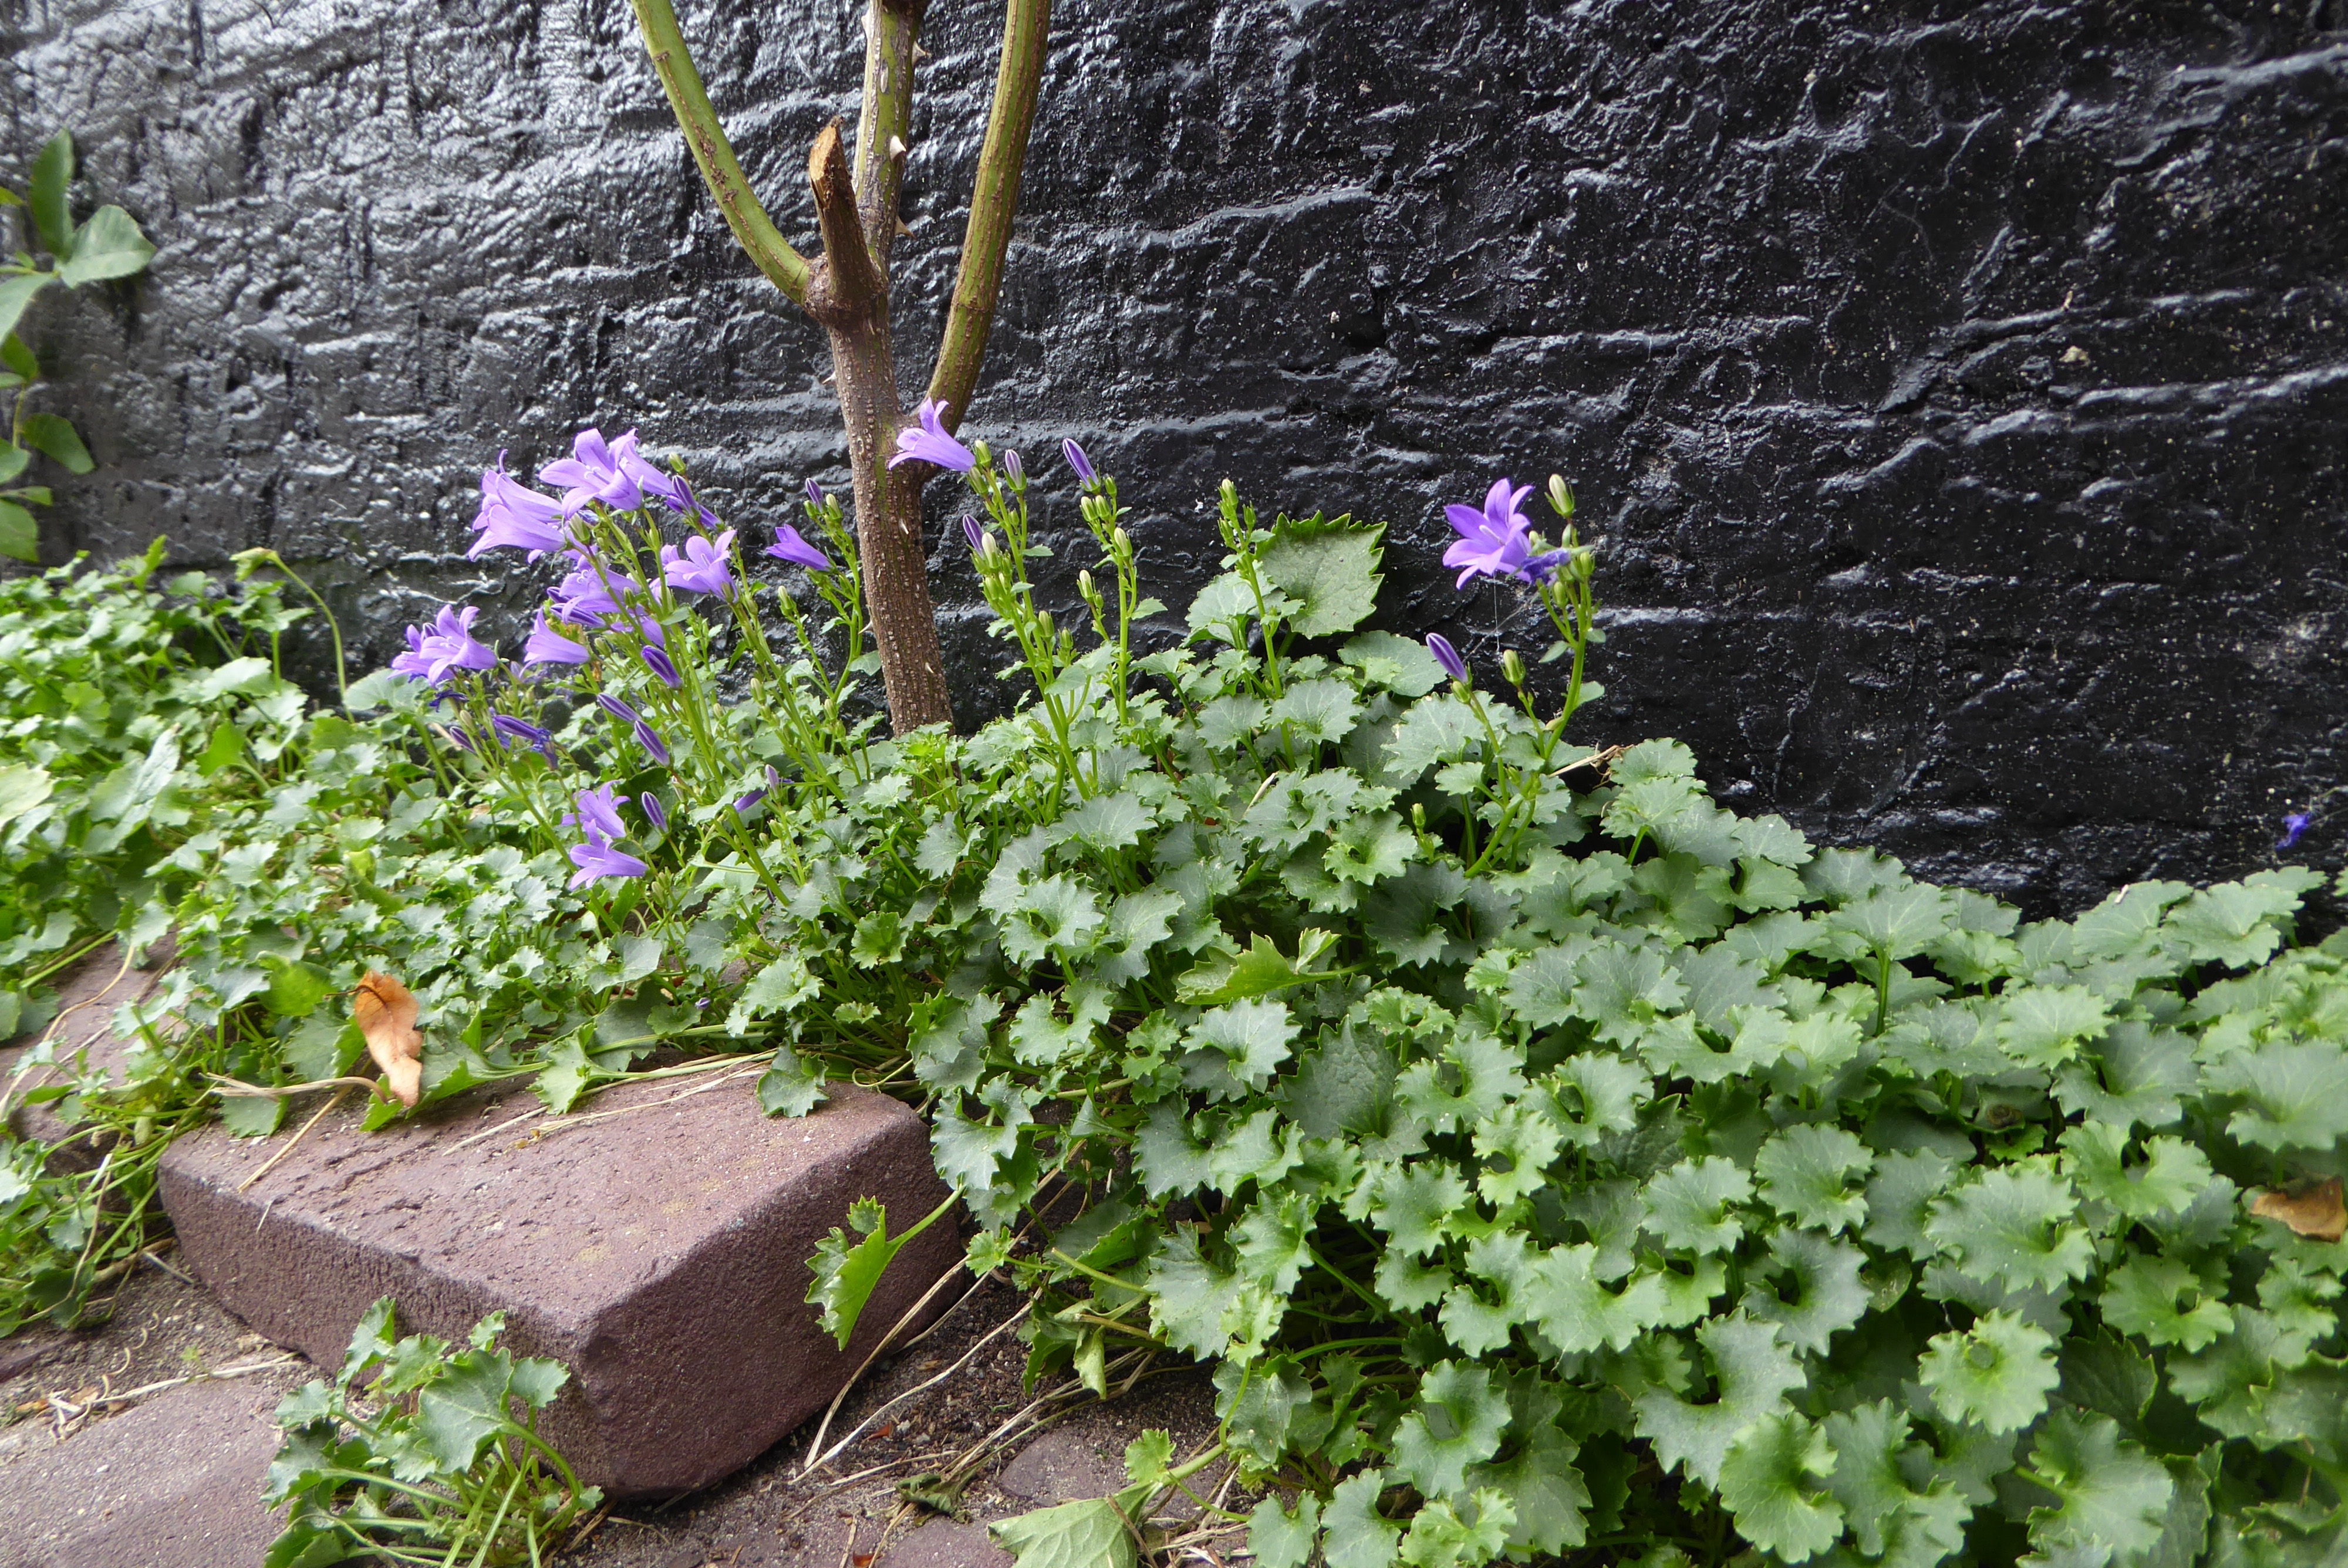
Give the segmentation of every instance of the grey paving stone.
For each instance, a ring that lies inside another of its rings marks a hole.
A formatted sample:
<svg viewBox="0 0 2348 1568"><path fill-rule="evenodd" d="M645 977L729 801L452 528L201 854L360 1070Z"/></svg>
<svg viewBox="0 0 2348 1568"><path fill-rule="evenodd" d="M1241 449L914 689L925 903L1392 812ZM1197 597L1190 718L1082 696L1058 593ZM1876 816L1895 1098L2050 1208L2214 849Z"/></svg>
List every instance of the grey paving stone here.
<svg viewBox="0 0 2348 1568"><path fill-rule="evenodd" d="M917 1526L891 1544L881 1561L871 1568L1013 1568L1014 1558L994 1543L983 1524L938 1518Z"/></svg>
<svg viewBox="0 0 2348 1568"><path fill-rule="evenodd" d="M27 1420L0 1436L0 1568L253 1568L282 1524L260 1501L263 1477L280 1440L271 1415L281 1395L309 1369L293 1366L240 1379L200 1383L167 1392L118 1415L93 1422L60 1443L46 1424Z"/></svg>
<svg viewBox="0 0 2348 1568"><path fill-rule="evenodd" d="M244 1142L215 1127L180 1141L163 1157L160 1189L186 1263L221 1300L260 1332L331 1366L373 1299L396 1296L403 1330L457 1337L491 1308L506 1309L513 1349L565 1360L575 1373L545 1428L587 1479L619 1497L667 1495L709 1485L750 1460L829 1400L876 1341L960 1255L953 1225L943 1221L900 1254L842 1353L804 1301L814 1245L861 1196L881 1198L894 1226L910 1225L942 1199L922 1121L893 1100L846 1087L807 1119L767 1119L744 1080L676 1100L688 1080L615 1086L575 1119L517 1121L538 1105L527 1092L477 1092L376 1134L361 1132L356 1102L327 1116L283 1163L247 1192L238 1187L292 1135Z"/></svg>

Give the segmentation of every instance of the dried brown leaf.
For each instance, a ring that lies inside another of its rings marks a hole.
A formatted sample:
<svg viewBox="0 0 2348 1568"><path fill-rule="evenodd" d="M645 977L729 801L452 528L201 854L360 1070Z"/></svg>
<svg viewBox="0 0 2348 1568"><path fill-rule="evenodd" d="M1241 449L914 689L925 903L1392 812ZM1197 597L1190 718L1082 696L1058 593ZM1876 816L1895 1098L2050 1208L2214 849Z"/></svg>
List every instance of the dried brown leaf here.
<svg viewBox="0 0 2348 1568"><path fill-rule="evenodd" d="M419 1008L412 994L396 978L380 971L369 971L353 995L354 1018L365 1038L370 1056L381 1068L386 1086L402 1105L414 1109L420 1097L422 1037L416 1027Z"/></svg>
<svg viewBox="0 0 2348 1568"><path fill-rule="evenodd" d="M2261 1192L2249 1205L2252 1214L2280 1221L2301 1237L2336 1243L2348 1235L2348 1203L2343 1202L2343 1181L2336 1176L2320 1183L2302 1184L2288 1190Z"/></svg>

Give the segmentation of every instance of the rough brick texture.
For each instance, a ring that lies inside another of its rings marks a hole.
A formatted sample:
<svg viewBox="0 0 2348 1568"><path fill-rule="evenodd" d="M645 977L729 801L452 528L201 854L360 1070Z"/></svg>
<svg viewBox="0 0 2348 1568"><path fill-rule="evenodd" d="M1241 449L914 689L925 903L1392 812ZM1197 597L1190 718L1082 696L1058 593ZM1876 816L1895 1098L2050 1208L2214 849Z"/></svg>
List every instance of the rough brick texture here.
<svg viewBox="0 0 2348 1568"><path fill-rule="evenodd" d="M1391 519L1395 626L1447 630L1489 669L1494 632L1537 649L1525 616L1445 581L1438 500L1478 494L1493 470L1572 476L1609 546L1606 732L1685 737L1725 797L2051 909L2147 875L2219 876L2268 864L2280 815L2340 777L2342 435L2348 410L2348 56L2340 2L2111 5L2109 0L1522 4L1522 0L1063 0L978 429L1040 454L1070 431L1126 475L1156 592L1178 606L1215 558L1199 500L1227 473L1263 502ZM32 332L105 466L54 514L52 546L128 549L167 529L191 560L263 542L329 567L374 658L432 597L473 595L515 622L530 574L463 563L474 469L503 446L533 466L592 417L689 453L732 520L778 516L803 475L841 477L819 342L738 257L692 176L621 1L0 0L11 55L5 140L18 161L58 122L86 134L95 199L124 200L166 246L149 279L105 302L43 301ZM803 149L825 118L851 109L860 69L850 0L724 0L684 8L705 77L785 231L808 233ZM999 6L933 4L896 300L909 378L925 370L985 104ZM934 573L965 718L1001 700L942 494ZM2336 861L2338 822L2310 842Z"/></svg>
<svg viewBox="0 0 2348 1568"><path fill-rule="evenodd" d="M358 1132L355 1106L325 1118L281 1165L242 1194L237 1187L292 1135L247 1143L215 1127L179 1141L164 1155L160 1191L185 1260L221 1301L260 1332L328 1368L339 1365L354 1327L373 1299L396 1297L401 1329L458 1337L489 1309L505 1308L515 1351L565 1360L574 1375L542 1429L589 1481L623 1496L684 1492L729 1474L824 1406L883 1334L960 1255L952 1224L942 1221L897 1255L845 1353L822 1331L806 1296L813 1246L863 1195L881 1198L895 1226L908 1226L942 1198L921 1122L895 1101L849 1088L803 1120L767 1119L740 1081L663 1106L680 1085L657 1080L621 1085L597 1098L591 1119L532 1138L536 1122L476 1139L537 1104L530 1095L460 1097L441 1112L374 1134Z"/></svg>

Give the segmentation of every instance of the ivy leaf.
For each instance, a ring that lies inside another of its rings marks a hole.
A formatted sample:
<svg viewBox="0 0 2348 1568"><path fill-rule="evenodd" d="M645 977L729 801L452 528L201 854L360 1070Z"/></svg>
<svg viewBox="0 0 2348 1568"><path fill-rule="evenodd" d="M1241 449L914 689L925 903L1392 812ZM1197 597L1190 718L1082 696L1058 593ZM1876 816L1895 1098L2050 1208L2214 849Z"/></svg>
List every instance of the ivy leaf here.
<svg viewBox="0 0 2348 1568"><path fill-rule="evenodd" d="M1233 1075L1259 1091L1265 1087L1282 1062L1287 1060L1296 1027L1284 1002L1255 999L1213 1008L1200 1017L1185 1038L1193 1048L1216 1050L1229 1060Z"/></svg>
<svg viewBox="0 0 2348 1568"><path fill-rule="evenodd" d="M761 1105L767 1115L795 1118L806 1115L827 1101L822 1088L826 1081L820 1061L801 1057L788 1046L778 1046L769 1066L761 1073L756 1090Z"/></svg>
<svg viewBox="0 0 2348 1568"><path fill-rule="evenodd" d="M2108 1204L2131 1221L2184 1210L2209 1187L2215 1173L2201 1151L2176 1137L2160 1135L2146 1140L2147 1161L2141 1165L2126 1166L2123 1159L2129 1139L2126 1124L2090 1121L2065 1132L2060 1141L2064 1153L2064 1170L2084 1196Z"/></svg>
<svg viewBox="0 0 2348 1568"><path fill-rule="evenodd" d="M1331 876L1342 881L1369 886L1401 874L1418 849L1417 835L1395 813L1388 811L1357 816L1339 825L1323 855L1323 866Z"/></svg>
<svg viewBox="0 0 2348 1568"><path fill-rule="evenodd" d="M2208 1071L2206 1087L2217 1093L2241 1095L2247 1102L2228 1122L2228 1131L2240 1141L2272 1151L2303 1149L2329 1152L2348 1133L2348 1053L2330 1041L2296 1043L2277 1040L2225 1058Z"/></svg>
<svg viewBox="0 0 2348 1568"><path fill-rule="evenodd" d="M1201 1254L1196 1232L1179 1227L1153 1251L1146 1274L1154 1330L1176 1348L1200 1359L1221 1356L1230 1340L1221 1325L1225 1313L1237 1300L1246 1282L1240 1276L1213 1266Z"/></svg>
<svg viewBox="0 0 2348 1568"><path fill-rule="evenodd" d="M1495 1386L1490 1372L1479 1366L1447 1361L1437 1364L1422 1378L1418 1403L1395 1429L1392 1452L1402 1476L1428 1499L1447 1498L1463 1490L1467 1468L1493 1458L1509 1417L1508 1402Z"/></svg>
<svg viewBox="0 0 2348 1568"><path fill-rule="evenodd" d="M2019 1430L2036 1419L2061 1379L2051 1335L2007 1310L1993 1310L1982 1316L1968 1332L1951 1331L1934 1337L1919 1364L1919 1380L1931 1391L1936 1407L1950 1419L1972 1422L1995 1434Z"/></svg>
<svg viewBox="0 0 2348 1568"><path fill-rule="evenodd" d="M1320 1499L1309 1492L1301 1493L1293 1509L1283 1508L1278 1495L1267 1493L1249 1517L1248 1543L1258 1568L1304 1568L1309 1560L1321 1513Z"/></svg>
<svg viewBox="0 0 2348 1568"><path fill-rule="evenodd" d="M1465 1498L1426 1503L1414 1517L1399 1551L1399 1561L1409 1568L1457 1568L1488 1563L1502 1552L1516 1521L1512 1500L1491 1489L1480 1489Z"/></svg>
<svg viewBox="0 0 2348 1568"><path fill-rule="evenodd" d="M1776 1325L1758 1322L1741 1313L1708 1321L1694 1331L1712 1363L1719 1397L1711 1404L1693 1405L1665 1389L1651 1388L1633 1399L1638 1432L1653 1442L1657 1459L1667 1469L1677 1468L1716 1490L1726 1452L1735 1439L1761 1419L1785 1409L1787 1393L1804 1387L1807 1380L1792 1353L1779 1343Z"/></svg>
<svg viewBox="0 0 2348 1568"><path fill-rule="evenodd" d="M1633 1045L1644 1026L1684 1003L1685 987L1656 951L1606 942L1584 955L1576 968L1582 986L1575 998L1577 1013L1596 1026L1597 1038L1604 1043Z"/></svg>
<svg viewBox="0 0 2348 1568"><path fill-rule="evenodd" d="M2085 1057L2064 1067L2054 1084L2054 1095L2067 1112L2083 1114L2089 1122L2137 1122L2152 1129L2170 1125L2180 1117L2182 1100L2195 1091L2199 1077L2188 1040L2173 1030L2157 1030L2137 1020L2116 1021Z"/></svg>
<svg viewBox="0 0 2348 1568"><path fill-rule="evenodd" d="M2057 1409L2039 1434L2022 1476L2055 1495L2058 1507L2032 1509L2028 1522L2032 1544L2050 1554L2068 1550L2125 1563L2135 1561L2161 1540L2174 1489L2170 1475L2137 1445L2122 1438L2112 1419Z"/></svg>
<svg viewBox="0 0 2348 1568"><path fill-rule="evenodd" d="M1606 1137L1629 1133L1638 1127L1638 1106L1653 1087L1648 1075L1623 1060L1602 1052L1590 1052L1568 1059L1548 1081L1561 1140L1570 1146L1591 1149Z"/></svg>
<svg viewBox="0 0 2348 1568"><path fill-rule="evenodd" d="M1859 1248L1814 1232L1782 1229L1770 1237L1770 1252L1762 1268L1792 1286L1791 1297L1781 1296L1756 1285L1748 1286L1742 1306L1756 1320L1777 1323L1787 1342L1797 1349L1824 1355L1833 1336L1857 1325L1868 1308L1870 1295L1859 1279L1867 1256Z"/></svg>
<svg viewBox="0 0 2348 1568"><path fill-rule="evenodd" d="M2302 893L2321 881L2312 874L2295 867L2289 872L2262 872L2238 883L2223 884L2199 891L2167 917L2166 927L2183 940L2190 962L2216 962L2240 968L2264 962L2282 941L2281 924L2297 912Z"/></svg>
<svg viewBox="0 0 2348 1568"><path fill-rule="evenodd" d="M1365 527L1354 524L1348 516L1324 520L1317 515L1306 519L1282 519L1258 563L1263 577L1296 603L1288 622L1300 635L1321 638L1351 630L1374 611L1379 586L1383 525Z"/></svg>
<svg viewBox="0 0 2348 1568"><path fill-rule="evenodd" d="M1733 1442L1721 1466L1719 1494L1735 1517L1738 1532L1749 1542L1787 1563L1803 1563L1830 1547L1843 1534L1843 1505L1822 1484L1837 1469L1835 1450L1825 1430L1796 1413L1766 1417Z"/></svg>
<svg viewBox="0 0 2348 1568"><path fill-rule="evenodd" d="M446 1473L460 1473L472 1468L488 1442L505 1428L511 1361L505 1353L470 1349L452 1358L448 1374L418 1392L415 1427L417 1435Z"/></svg>
<svg viewBox="0 0 2348 1568"><path fill-rule="evenodd" d="M1448 1235L1448 1223L1468 1204L1469 1189L1455 1167L1447 1162L1429 1160L1389 1173L1381 1184L1375 1222L1385 1231L1395 1250L1421 1256L1440 1247Z"/></svg>
<svg viewBox="0 0 2348 1568"><path fill-rule="evenodd" d="M1887 1399L1827 1416L1822 1425L1838 1459L1828 1486L1842 1504L1851 1538L1861 1553L1882 1558L1884 1568L1926 1568L1962 1550L1972 1505L1943 1479L1921 1494L1910 1488L1910 1470L1930 1474L1933 1461L1921 1446L1909 1441L1909 1419Z"/></svg>
<svg viewBox="0 0 2348 1568"><path fill-rule="evenodd" d="M2233 1314L2223 1299L2223 1285L2213 1286L2184 1261L2172 1257L2138 1255L2126 1262L2107 1275L2099 1304L2105 1321L2124 1333L2139 1337L2157 1347L2177 1347L2189 1352L2197 1352L2233 1330Z"/></svg>
<svg viewBox="0 0 2348 1568"><path fill-rule="evenodd" d="M2084 1228L2069 1222L2076 1212L2076 1194L2040 1160L1987 1172L1932 1205L1926 1235L1944 1252L1956 1255L1972 1277L2001 1282L2011 1288L2053 1287L2088 1275L2095 1263L2094 1245Z"/></svg>
<svg viewBox="0 0 2348 1568"><path fill-rule="evenodd" d="M1387 1481L1385 1471L1371 1468L1336 1485L1323 1514L1323 1553L1328 1568L1392 1568L1403 1530L1378 1513L1378 1499Z"/></svg>
<svg viewBox="0 0 2348 1568"><path fill-rule="evenodd" d="M1019 1568L1134 1568L1138 1559L1133 1530L1113 1498L1079 1500L992 1522L987 1529L996 1542L1011 1553Z"/></svg>
<svg viewBox="0 0 2348 1568"><path fill-rule="evenodd" d="M866 1302L906 1237L891 1238L887 1233L885 1206L870 1197L858 1200L850 1208L848 1221L865 1239L851 1244L846 1232L837 1225L817 1244L816 1255L808 1260L815 1277L804 1299L819 1309L822 1327L844 1351Z"/></svg>
<svg viewBox="0 0 2348 1568"><path fill-rule="evenodd" d="M1683 1162L1652 1180L1645 1195L1649 1212L1645 1228L1670 1247L1704 1255L1733 1249L1745 1233L1744 1220L1729 1206L1752 1197L1752 1182L1744 1170L1730 1160L1717 1155Z"/></svg>
<svg viewBox="0 0 2348 1568"><path fill-rule="evenodd" d="M1449 677L1421 641L1382 630L1356 633L1339 651L1343 663L1362 670L1366 681L1384 686L1399 697L1420 698L1447 681Z"/></svg>
<svg viewBox="0 0 2348 1568"><path fill-rule="evenodd" d="M1075 958L1087 951L1107 924L1093 891L1057 874L1031 884L1019 892L1016 905L997 918L1004 956L1016 964L1035 965L1058 955Z"/></svg>
<svg viewBox="0 0 2348 1568"><path fill-rule="evenodd" d="M1513 1455L1498 1462L1470 1467L1466 1484L1475 1491L1488 1489L1509 1499L1516 1515L1504 1542L1506 1550L1519 1558L1528 1553L1551 1555L1582 1546L1587 1538L1586 1512L1592 1500L1575 1464L1579 1448L1552 1420L1541 1420Z"/></svg>
<svg viewBox="0 0 2348 1568"><path fill-rule="evenodd" d="M1857 945L1857 951L1899 959L1913 957L1956 927L1957 903L1945 890L1924 884L1910 884L1878 888L1862 898L1842 905L1826 920L1825 931L1842 935Z"/></svg>
<svg viewBox="0 0 2348 1568"><path fill-rule="evenodd" d="M1869 1244L1887 1250L1905 1251L1921 1260L1931 1258L1938 1248L1925 1235L1931 1204L1946 1191L1955 1168L1950 1159L1927 1148L1896 1151L1882 1156L1866 1190L1867 1215L1863 1235Z"/></svg>
<svg viewBox="0 0 2348 1568"><path fill-rule="evenodd" d="M1806 1125L1790 1128L1772 1136L1756 1155L1755 1165L1763 1198L1797 1225L1837 1233L1860 1225L1868 1215L1867 1197L1849 1187L1851 1177L1864 1178L1875 1163L1872 1156L1856 1136L1837 1126Z"/></svg>
<svg viewBox="0 0 2348 1568"><path fill-rule="evenodd" d="M1546 1168L1557 1154L1561 1141L1558 1130L1533 1101L1519 1101L1505 1106L1474 1124L1473 1145L1478 1156L1488 1163L1478 1179L1478 1193L1488 1201L1504 1206L1547 1185Z"/></svg>
<svg viewBox="0 0 2348 1568"><path fill-rule="evenodd" d="M2111 1020L2106 1002L2084 988L2075 986L2027 986L2010 990L2001 998L2002 1020L1997 1027L1997 1038L2008 1055L2022 1065L2052 1071L2075 1059L2080 1044L2101 1034Z"/></svg>
<svg viewBox="0 0 2348 1568"><path fill-rule="evenodd" d="M1445 1087L1442 1070L1435 1061L1417 1061L1401 1074L1396 1083L1396 1103L1405 1111L1439 1131L1473 1128L1493 1115L1529 1086L1519 1071L1524 1061L1523 1051L1485 1034L1465 1033L1456 1036L1445 1051L1445 1063L1460 1085L1456 1091Z"/></svg>

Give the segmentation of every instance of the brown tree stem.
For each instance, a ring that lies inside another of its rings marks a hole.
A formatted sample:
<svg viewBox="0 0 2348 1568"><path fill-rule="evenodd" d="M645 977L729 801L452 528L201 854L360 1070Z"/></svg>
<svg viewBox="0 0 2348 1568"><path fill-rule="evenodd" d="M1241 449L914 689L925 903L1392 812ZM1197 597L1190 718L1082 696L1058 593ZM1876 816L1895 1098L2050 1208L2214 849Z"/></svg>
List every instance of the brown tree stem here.
<svg viewBox="0 0 2348 1568"><path fill-rule="evenodd" d="M909 141L916 43L928 0L869 0L867 21L869 41L853 176L867 245L877 265L885 271L898 228L899 205L905 168L904 148Z"/></svg>
<svg viewBox="0 0 2348 1568"><path fill-rule="evenodd" d="M653 63L698 169L740 247L772 282L795 302L804 302L809 272L808 261L779 234L749 187L682 37L670 0L632 0Z"/></svg>
<svg viewBox="0 0 2348 1568"><path fill-rule="evenodd" d="M892 471L887 462L902 419L891 342L888 289L866 243L842 138L836 120L820 132L811 151L808 169L824 239L824 253L812 272L805 306L830 335L835 381L850 448L860 565L894 733L953 721L922 540L921 489L931 467L917 464Z"/></svg>
<svg viewBox="0 0 2348 1568"><path fill-rule="evenodd" d="M1049 0L1008 0L994 99L974 181L969 219L951 306L927 396L949 405L944 424L958 428L974 389L994 320L1044 66L1049 26Z"/></svg>

